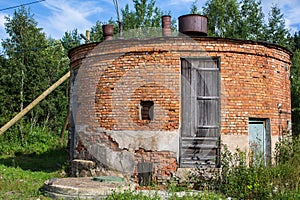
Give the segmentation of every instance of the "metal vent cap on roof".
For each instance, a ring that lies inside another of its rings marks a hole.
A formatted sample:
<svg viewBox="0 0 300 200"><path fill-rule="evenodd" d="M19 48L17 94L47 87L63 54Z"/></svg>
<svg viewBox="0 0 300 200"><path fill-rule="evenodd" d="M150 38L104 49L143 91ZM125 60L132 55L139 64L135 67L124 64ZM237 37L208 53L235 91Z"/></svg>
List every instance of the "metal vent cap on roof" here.
<svg viewBox="0 0 300 200"><path fill-rule="evenodd" d="M187 14L189 15L184 15L179 17L178 19L179 21L179 32L191 36L207 36L207 17L202 15L196 14Z"/></svg>

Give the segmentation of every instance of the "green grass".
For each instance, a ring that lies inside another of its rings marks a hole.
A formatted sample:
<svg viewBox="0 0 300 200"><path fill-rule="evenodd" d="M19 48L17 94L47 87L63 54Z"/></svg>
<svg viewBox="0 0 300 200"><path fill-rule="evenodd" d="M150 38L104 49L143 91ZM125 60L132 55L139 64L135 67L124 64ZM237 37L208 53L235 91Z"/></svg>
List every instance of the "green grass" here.
<svg viewBox="0 0 300 200"><path fill-rule="evenodd" d="M64 165L66 162L66 152L64 146L59 148L39 155L31 154L18 154L15 156L0 156L0 199L34 199L32 198L48 199L43 196L41 189L45 181L55 177L63 177L65 173L64 172Z"/></svg>
<svg viewBox="0 0 300 200"><path fill-rule="evenodd" d="M59 136L46 131L40 131L43 130L38 128L32 132L24 139L20 140L11 132L6 135L1 135L0 138L0 194L0 199L50 199L43 195L42 187L45 181L55 177L57 178L65 176L64 168L66 168L67 158L66 144L60 144ZM14 136L14 140L10 138Z"/></svg>
<svg viewBox="0 0 300 200"><path fill-rule="evenodd" d="M0 186L1 190L0 195L0 199L34 199L32 198L48 199L42 195L41 187L43 186L44 181L52 178L61 176L59 172L54 172L48 173L50 172L36 171L34 172L29 170L25 170L19 167L8 167L1 164L0 167Z"/></svg>
<svg viewBox="0 0 300 200"><path fill-rule="evenodd" d="M33 172L37 171L48 172L52 172L63 169L66 159L67 153L65 147L58 147L57 149L53 149L46 152L42 154L38 154L38 155L34 153L28 154L16 153L15 155L11 156L0 156L0 164L10 167L18 167L24 170L28 170Z"/></svg>
<svg viewBox="0 0 300 200"><path fill-rule="evenodd" d="M173 195L168 199L180 199L184 200L199 199L227 199L224 197L232 197L232 199L300 199L300 138L294 138L294 141L288 138L276 146L277 152L276 157L277 165L272 166L256 165L252 165L248 166L245 152L240 151L233 155L223 149L222 161L223 165L222 178L212 182L208 183L197 180L200 183L212 186L208 189L199 194L187 195L180 197L176 196L176 191L189 191L189 186L183 187L171 183L166 190ZM27 133L23 132L26 137L19 137L17 132L11 132L0 136L0 199L50 199L43 195L42 187L45 181L54 178L64 177L67 160L66 144L60 144L58 135L53 134L39 127L35 127ZM159 196L151 196L131 191L126 191L123 193L114 193L106 199L126 200L139 199L150 200L159 199ZM65 136L65 142L67 139L67 133Z"/></svg>

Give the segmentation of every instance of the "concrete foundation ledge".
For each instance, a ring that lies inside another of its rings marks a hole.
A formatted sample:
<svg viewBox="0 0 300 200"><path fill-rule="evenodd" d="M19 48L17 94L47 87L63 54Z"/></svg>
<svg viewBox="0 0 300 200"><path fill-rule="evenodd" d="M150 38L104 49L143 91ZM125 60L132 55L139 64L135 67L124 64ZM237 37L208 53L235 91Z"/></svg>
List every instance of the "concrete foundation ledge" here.
<svg viewBox="0 0 300 200"><path fill-rule="evenodd" d="M136 183L118 182L112 182L114 183L106 182L102 182L96 181L91 177L84 177L82 178L56 178L49 180L45 181L43 188L45 193L50 197L54 199L103 199L112 193L113 191L120 192L127 190L134 190L136 186Z"/></svg>
<svg viewBox="0 0 300 200"><path fill-rule="evenodd" d="M164 190L136 190L137 185L135 183L117 182L112 183L95 181L90 177L85 177L83 178L56 178L49 180L44 183L44 191L50 198L57 199L71 200L78 199L90 199L99 200L104 199L113 192L121 193L127 190L132 191L135 195L140 193L146 196L152 197L159 196L161 199L166 200L172 199L172 196L175 195L180 198L184 198L184 196L199 195L206 193L198 190L177 192L172 192Z"/></svg>

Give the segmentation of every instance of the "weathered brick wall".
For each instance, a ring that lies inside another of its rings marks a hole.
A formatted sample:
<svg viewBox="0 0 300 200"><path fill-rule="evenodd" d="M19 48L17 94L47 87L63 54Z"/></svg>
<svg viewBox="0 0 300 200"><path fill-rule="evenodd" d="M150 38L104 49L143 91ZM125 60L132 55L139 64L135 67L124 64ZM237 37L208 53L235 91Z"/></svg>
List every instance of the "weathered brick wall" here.
<svg viewBox="0 0 300 200"><path fill-rule="evenodd" d="M278 137L287 126L287 121L291 121L291 115L285 113L279 114L277 104L282 103L282 110L290 112L291 107L289 73L291 59L288 51L278 46L269 44L238 40L215 38L174 38L170 37L144 40L120 40L106 41L98 45L84 45L70 52L71 69L80 65L77 77L76 99L70 100L77 106L72 112L76 126L74 146L80 144L87 151L95 149L94 144L121 153L118 158L122 159L124 151L134 164L133 168L127 163L130 172L137 174L136 163L141 162L141 158L154 163L154 169L155 177L172 174L176 169L178 165L181 108L180 87L181 83L180 70L180 58L185 57L219 56L221 61L221 138L232 150L238 145L243 148L248 148L248 118L266 118L270 119L273 146ZM140 119L139 106L141 101L154 101L154 110L155 116L152 121ZM73 149L75 157L82 154ZM102 156L96 155L96 159Z"/></svg>
<svg viewBox="0 0 300 200"><path fill-rule="evenodd" d="M222 112L222 134L242 134L247 135L248 131L248 118L271 118L271 123L272 135L280 135L278 127L282 125L286 126L286 121L291 119L290 114L284 114L280 116L277 105L281 102L283 110L291 112L290 85L289 77L290 61L290 57L289 53L275 46L271 46L255 44L243 44L242 40L240 44L236 44L238 41L231 44L220 44L220 47L216 44L205 44L208 46L213 46L214 50L207 48L211 55L217 55L221 56ZM283 125L280 121L284 121Z"/></svg>
<svg viewBox="0 0 300 200"><path fill-rule="evenodd" d="M272 151L278 139L288 128L287 124L291 122L291 107L290 86L289 75L291 60L290 53L279 47L266 44L262 44L252 43L248 44L241 41L230 41L229 44L223 44L226 48L217 47L214 43L210 44L221 52L216 52L210 49L210 55L221 55L221 71L222 103L221 107L222 113L222 120L221 124L222 138L223 143L227 144L232 151L237 147L248 150L248 118L263 118L270 119L271 139ZM287 112L280 115L278 108L278 103L282 103L282 110Z"/></svg>
<svg viewBox="0 0 300 200"><path fill-rule="evenodd" d="M89 43L91 44L86 44L73 49L70 51L68 56L70 59L70 66L71 70L82 65L82 60L85 59L86 55L98 45L98 43Z"/></svg>
<svg viewBox="0 0 300 200"><path fill-rule="evenodd" d="M139 150L135 152L135 164L137 167L138 163L153 163L154 166L153 171L153 180L157 182L163 181L165 179L172 177L175 173L177 169L178 165L176 158L176 157L173 152L161 151L160 152L146 151L142 149L139 149ZM138 181L137 177L138 171L136 167L134 172L136 181Z"/></svg>
<svg viewBox="0 0 300 200"><path fill-rule="evenodd" d="M111 65L106 68L100 76L96 91L96 114L100 126L108 130L174 130L179 128L179 104L180 88L178 82L180 72L179 65L180 62L179 57L169 52L149 51L140 51L138 52L126 53L113 61ZM140 120L139 106L141 101L153 101L154 105L154 114L155 116L153 120Z"/></svg>

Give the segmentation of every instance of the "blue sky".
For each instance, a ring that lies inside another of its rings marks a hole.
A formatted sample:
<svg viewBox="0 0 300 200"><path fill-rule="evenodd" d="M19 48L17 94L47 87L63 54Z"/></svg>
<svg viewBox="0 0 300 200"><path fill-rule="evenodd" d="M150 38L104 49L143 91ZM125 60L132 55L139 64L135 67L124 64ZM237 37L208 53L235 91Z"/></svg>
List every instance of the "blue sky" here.
<svg viewBox="0 0 300 200"><path fill-rule="evenodd" d="M54 38L60 39L66 31L70 31L77 28L81 34L86 32L84 31L94 25L97 20L105 22L111 18L116 19L116 12L113 4L113 0L48 0L29 5L31 10L31 12L38 23L38 27L41 27L46 34ZM293 33L296 31L300 30L300 0L262 0L263 10L266 16L269 11L272 4L277 4L280 8L282 13L284 13L287 27ZM192 4L195 0L173 0L169 1L163 0L156 0L156 5L166 12L171 11L172 17L177 19L180 15L188 14ZM4 27L4 16L13 15L14 9L8 9L10 10L0 11L0 39L3 39L7 37ZM0 9L36 1L37 0L0 0ZM124 8L127 3L132 6L132 0L119 0L119 4L120 8ZM197 2L198 8L202 8L206 1L207 0L198 0Z"/></svg>

